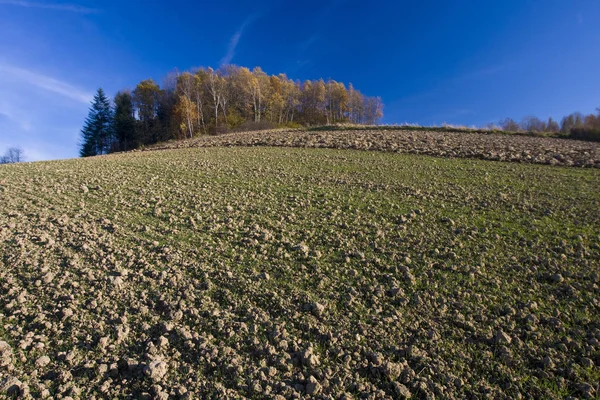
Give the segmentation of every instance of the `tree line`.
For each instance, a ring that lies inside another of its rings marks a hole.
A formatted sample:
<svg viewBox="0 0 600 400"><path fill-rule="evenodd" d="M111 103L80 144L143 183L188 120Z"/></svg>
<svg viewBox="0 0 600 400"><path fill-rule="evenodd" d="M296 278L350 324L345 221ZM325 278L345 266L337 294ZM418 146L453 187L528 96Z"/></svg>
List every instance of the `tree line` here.
<svg viewBox="0 0 600 400"><path fill-rule="evenodd" d="M0 164L7 164L23 162L25 159L24 155L24 151L21 148L17 147L10 147L12 148L8 148L4 155L0 157Z"/></svg>
<svg viewBox="0 0 600 400"><path fill-rule="evenodd" d="M366 96L352 86L332 80L307 80L302 82L289 79L285 74L269 75L257 67L252 70L234 65L228 65L215 70L209 67L180 73L176 71L166 77L161 88L155 81L149 79L139 82L134 90L121 90L115 95L112 104L101 88L97 92L82 130L80 156L89 156L118 151L127 151L141 146L169 140L190 138L200 134L216 134L236 130L262 129L280 126L320 125L346 122L360 124L375 124L383 115L383 104L380 98Z"/></svg>
<svg viewBox="0 0 600 400"><path fill-rule="evenodd" d="M511 118L507 118L499 122L500 127L503 131L514 132L553 133L560 133L565 136L577 139L600 141L600 107L596 109L597 114L592 113L587 115L577 112L567 115L561 119L560 124L550 117L546 122L534 116L530 116L526 117L519 123Z"/></svg>

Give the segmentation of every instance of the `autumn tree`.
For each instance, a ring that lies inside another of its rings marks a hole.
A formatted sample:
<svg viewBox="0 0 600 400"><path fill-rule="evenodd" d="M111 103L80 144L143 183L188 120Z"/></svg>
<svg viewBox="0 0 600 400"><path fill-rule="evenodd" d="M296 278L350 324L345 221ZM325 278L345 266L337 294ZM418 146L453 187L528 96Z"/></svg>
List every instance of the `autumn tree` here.
<svg viewBox="0 0 600 400"><path fill-rule="evenodd" d="M218 128L218 121L219 109L224 102L223 98L225 95L225 81L221 74L209 67L207 70L205 85L206 90L211 100L211 107L213 108L214 118L214 122L215 130L219 129Z"/></svg>
<svg viewBox="0 0 600 400"><path fill-rule="evenodd" d="M198 69L194 75L194 80L192 96L192 101L195 103L197 111L196 113L197 119L197 124L201 127L204 134L208 133L205 114L206 116L209 111L205 111L207 100L207 95L205 89L204 83L206 80L207 72L203 69Z"/></svg>
<svg viewBox="0 0 600 400"><path fill-rule="evenodd" d="M284 99L283 94L282 82L278 76L269 76L269 89L268 94L266 100L266 113L267 113L266 117L270 123L274 123L281 124L283 119L283 114L285 103Z"/></svg>
<svg viewBox="0 0 600 400"><path fill-rule="evenodd" d="M228 66L226 79L228 80L227 90L228 98L228 102L230 106L229 114L235 113L233 125L240 120L248 121L254 119L253 99L255 87L254 83L255 79L253 75L249 69L245 67Z"/></svg>
<svg viewBox="0 0 600 400"><path fill-rule="evenodd" d="M180 129L185 133L184 137L192 138L198 124L198 108L194 100L196 97L196 77L190 73L185 72L177 78L177 86L178 100L175 109L180 121Z"/></svg>
<svg viewBox="0 0 600 400"><path fill-rule="evenodd" d="M327 123L334 123L344 121L348 105L348 93L343 83L339 83L331 79L326 83L325 90L325 100L327 115L326 113Z"/></svg>
<svg viewBox="0 0 600 400"><path fill-rule="evenodd" d="M267 74L259 67L255 67L252 72L253 79L252 82L252 95L254 114L254 122L260 122L263 112L264 114L266 103L265 98L269 96L270 83Z"/></svg>
<svg viewBox="0 0 600 400"><path fill-rule="evenodd" d="M282 96L284 100L284 118L285 122L294 122L294 116L297 110L300 105L301 91L299 83L287 78L283 73L279 77L281 83L282 91Z"/></svg>
<svg viewBox="0 0 600 400"><path fill-rule="evenodd" d="M197 119L197 108L195 103L191 100L186 95L180 94L178 102L175 108L175 111L179 117L182 122L180 126L181 131L185 132L185 136L191 138L193 137L195 130L195 123Z"/></svg>
<svg viewBox="0 0 600 400"><path fill-rule="evenodd" d="M310 124L321 124L326 121L325 92L325 84L323 80L315 81L311 81L307 80L302 84L300 100L301 114L303 122Z"/></svg>
<svg viewBox="0 0 600 400"><path fill-rule="evenodd" d="M350 83L348 90L348 115L350 122L358 124L362 122L364 118L364 114L365 104L364 97L360 91L354 89L353 85Z"/></svg>
<svg viewBox="0 0 600 400"><path fill-rule="evenodd" d="M364 108L365 110L364 115L364 119L362 122L368 125L372 125L376 123L383 115L383 104L380 97L366 97L365 102Z"/></svg>
<svg viewBox="0 0 600 400"><path fill-rule="evenodd" d="M596 129L600 129L600 115L597 116L593 114L589 114L584 117L583 122L583 128L586 129L592 130Z"/></svg>

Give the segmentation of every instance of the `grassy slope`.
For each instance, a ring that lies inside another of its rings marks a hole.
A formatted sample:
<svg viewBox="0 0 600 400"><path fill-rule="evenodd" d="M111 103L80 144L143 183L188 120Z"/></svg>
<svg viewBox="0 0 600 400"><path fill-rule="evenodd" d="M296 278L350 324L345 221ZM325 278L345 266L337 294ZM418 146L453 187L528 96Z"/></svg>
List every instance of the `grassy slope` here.
<svg viewBox="0 0 600 400"><path fill-rule="evenodd" d="M599 347L587 343L600 338L598 288L600 249L600 173L589 170L354 151L272 148L215 148L152 152L0 167L0 309L2 313L0 337L13 347L13 374L29 384L32 392L68 392L69 381L85 393L99 391L110 376L110 365L129 356L134 367L159 357L170 365L162 391L192 391L260 396L279 393L288 398L313 376L324 394L362 393L398 395L391 381L401 382L418 398L434 392L443 397L531 394L550 398L582 393L581 383L599 381L598 367L583 367L582 356L598 363ZM114 376L108 393L159 393L149 377L137 372L121 372ZM39 355L46 354L53 360L38 373L86 370L40 388L41 379L29 376ZM45 349L17 349L28 332L35 332ZM307 312L303 306L315 302L326 306L322 314ZM309 347L320 363L314 366L300 355ZM49 271L57 275L50 283L35 284ZM510 337L510 343L497 343L499 329ZM169 346L156 349L161 334L169 339ZM560 272L564 280L553 284L549 276ZM74 315L65 317L64 308L74 308ZM101 337L110 337L108 347L99 342Z"/></svg>

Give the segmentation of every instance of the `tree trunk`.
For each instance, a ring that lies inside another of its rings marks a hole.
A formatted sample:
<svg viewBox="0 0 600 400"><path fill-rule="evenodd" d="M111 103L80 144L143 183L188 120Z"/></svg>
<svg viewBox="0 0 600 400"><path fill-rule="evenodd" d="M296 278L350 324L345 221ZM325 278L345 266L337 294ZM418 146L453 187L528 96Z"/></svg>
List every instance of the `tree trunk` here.
<svg viewBox="0 0 600 400"><path fill-rule="evenodd" d="M218 125L218 103L216 103L215 106L215 133L216 133Z"/></svg>

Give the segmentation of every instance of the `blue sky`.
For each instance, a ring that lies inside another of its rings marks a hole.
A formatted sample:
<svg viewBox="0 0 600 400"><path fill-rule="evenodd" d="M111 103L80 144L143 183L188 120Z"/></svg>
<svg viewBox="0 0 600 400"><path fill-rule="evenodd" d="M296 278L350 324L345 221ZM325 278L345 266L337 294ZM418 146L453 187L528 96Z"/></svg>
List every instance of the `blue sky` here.
<svg viewBox="0 0 600 400"><path fill-rule="evenodd" d="M159 81L171 70L203 66L217 67L224 62L251 67L260 66L270 74L285 73L294 79L330 78L347 83L351 82L366 95L382 96L386 123L454 124L481 125L509 116L519 119L527 115L559 118L574 111L589 113L600 105L600 0L378 1L329 0L311 1L201 1L105 0L101 1L65 0L0 0L0 153L8 146L21 145L29 160L77 157L79 132L95 89L102 86L109 95L149 77Z"/></svg>

